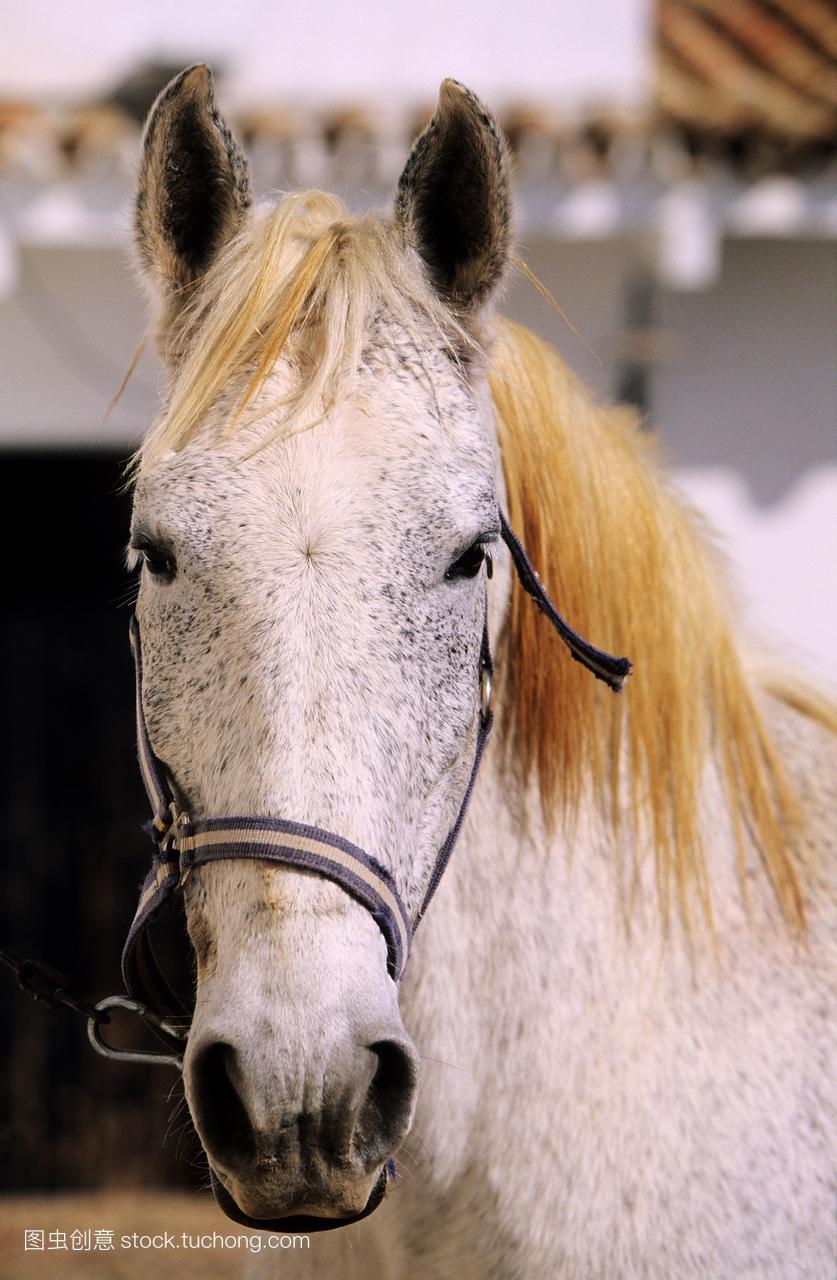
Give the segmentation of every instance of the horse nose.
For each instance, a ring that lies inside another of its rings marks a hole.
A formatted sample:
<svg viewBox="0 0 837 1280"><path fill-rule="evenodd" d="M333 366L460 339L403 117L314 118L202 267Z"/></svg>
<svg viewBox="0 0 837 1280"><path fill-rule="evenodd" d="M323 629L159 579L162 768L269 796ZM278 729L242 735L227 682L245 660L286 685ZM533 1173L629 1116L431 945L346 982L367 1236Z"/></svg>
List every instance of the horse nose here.
<svg viewBox="0 0 837 1280"><path fill-rule="evenodd" d="M407 1039L389 1037L334 1049L322 1070L294 1072L254 1059L226 1039L211 1040L198 1048L188 1066L189 1097L196 1125L211 1162L240 1176L268 1162L278 1169L285 1167L290 1179L297 1171L319 1183L327 1183L329 1166L339 1164L343 1177L348 1169L359 1178L372 1172L394 1153L410 1128L416 1092L417 1064L415 1051Z"/></svg>
<svg viewBox="0 0 837 1280"><path fill-rule="evenodd" d="M374 1062L374 1071L356 1120L353 1135L353 1142L358 1154L365 1162L367 1169L372 1169L385 1160L397 1149L410 1127L417 1084L417 1064L415 1052L407 1043L389 1039L377 1041L366 1047Z"/></svg>

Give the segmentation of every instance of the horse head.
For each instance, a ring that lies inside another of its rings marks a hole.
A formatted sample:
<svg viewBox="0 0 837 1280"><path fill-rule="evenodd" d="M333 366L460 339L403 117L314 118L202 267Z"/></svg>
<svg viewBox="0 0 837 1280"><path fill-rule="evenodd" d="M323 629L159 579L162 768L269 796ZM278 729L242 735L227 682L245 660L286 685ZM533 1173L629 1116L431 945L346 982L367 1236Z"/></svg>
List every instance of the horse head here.
<svg viewBox="0 0 837 1280"><path fill-rule="evenodd" d="M243 813L282 818L335 833L376 857L411 913L420 907L438 850L464 802L480 721L479 663L487 612L487 555L498 536L503 483L482 357L485 321L509 257L509 190L505 147L492 120L474 96L453 81L443 83L437 111L407 158L390 218L353 218L335 199L316 193L286 198L273 208L253 208L245 159L216 108L209 71L197 65L173 80L152 109L144 137L136 212L138 256L153 297L168 379L167 404L138 456L130 548L142 574L137 607L143 650L142 706L149 739L192 817ZM194 867L183 885L188 927L197 962L197 1000L183 1067L188 1104L216 1179L241 1213L259 1221L295 1214L340 1219L363 1212L412 1123L419 1059L402 1019L384 937L369 912L335 883L300 868L239 859ZM510 590L506 568L492 584L491 631L498 630Z"/></svg>

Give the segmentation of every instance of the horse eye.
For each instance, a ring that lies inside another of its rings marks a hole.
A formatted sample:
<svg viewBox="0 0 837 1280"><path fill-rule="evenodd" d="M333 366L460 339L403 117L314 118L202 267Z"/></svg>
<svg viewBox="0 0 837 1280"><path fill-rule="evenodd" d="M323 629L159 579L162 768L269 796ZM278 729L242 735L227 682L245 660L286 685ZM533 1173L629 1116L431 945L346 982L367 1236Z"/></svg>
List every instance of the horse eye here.
<svg viewBox="0 0 837 1280"><path fill-rule="evenodd" d="M176 563L173 556L159 548L151 546L144 546L139 548L143 564L152 576L166 582L171 581L176 574Z"/></svg>
<svg viewBox="0 0 837 1280"><path fill-rule="evenodd" d="M449 580L461 578L471 579L476 576L486 558L486 547L482 541L476 541L467 550L450 565L445 574L445 578Z"/></svg>

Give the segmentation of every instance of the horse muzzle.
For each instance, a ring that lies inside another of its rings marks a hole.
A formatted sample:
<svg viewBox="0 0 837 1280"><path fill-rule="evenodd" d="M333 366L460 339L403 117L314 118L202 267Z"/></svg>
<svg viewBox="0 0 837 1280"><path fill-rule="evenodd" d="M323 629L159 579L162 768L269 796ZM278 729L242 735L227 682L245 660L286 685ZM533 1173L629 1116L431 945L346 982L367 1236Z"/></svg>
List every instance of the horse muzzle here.
<svg viewBox="0 0 837 1280"><path fill-rule="evenodd" d="M238 1046L233 1035L219 1027L193 1029L184 1062L184 1077L190 1110L213 1172L215 1189L225 1211L242 1222L251 1219L263 1227L271 1220L307 1219L321 1226L334 1226L334 1219L354 1219L375 1207L386 1188L389 1162L410 1129L416 1098L418 1074L417 1054L397 1018L397 1026L376 1027L374 1034L348 1036L320 1044L313 1054L285 1041L275 1028L255 1046L244 1041Z"/></svg>

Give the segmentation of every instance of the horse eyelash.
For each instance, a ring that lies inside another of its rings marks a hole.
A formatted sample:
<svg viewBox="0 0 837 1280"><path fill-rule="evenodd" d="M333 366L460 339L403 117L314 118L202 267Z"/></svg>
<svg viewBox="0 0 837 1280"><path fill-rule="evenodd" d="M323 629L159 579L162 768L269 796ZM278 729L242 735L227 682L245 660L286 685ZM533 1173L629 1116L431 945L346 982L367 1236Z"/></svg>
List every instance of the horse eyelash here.
<svg viewBox="0 0 837 1280"><path fill-rule="evenodd" d="M473 548L480 547L484 553L488 553L497 542L499 538L499 529L497 532L489 531L479 534L463 545L455 555L454 560L459 559Z"/></svg>

